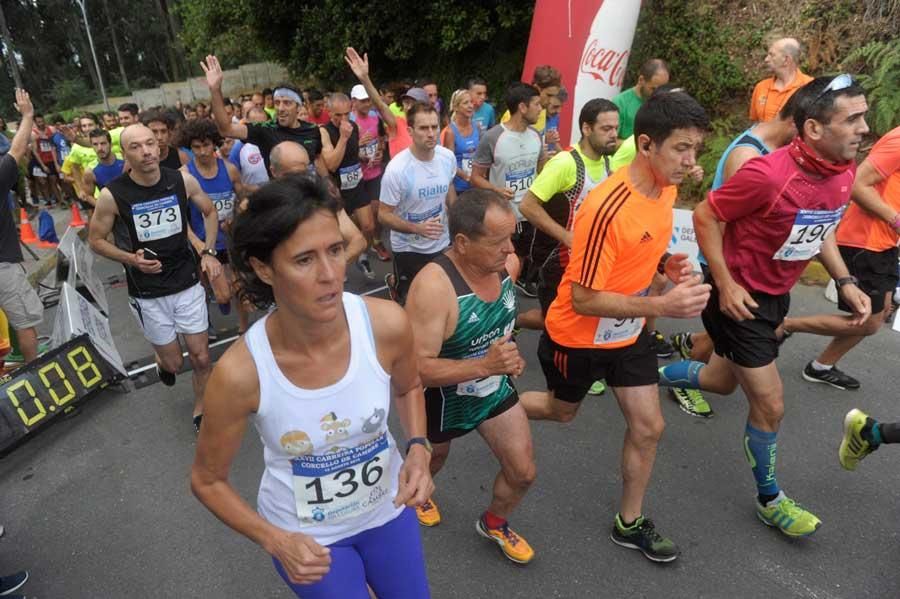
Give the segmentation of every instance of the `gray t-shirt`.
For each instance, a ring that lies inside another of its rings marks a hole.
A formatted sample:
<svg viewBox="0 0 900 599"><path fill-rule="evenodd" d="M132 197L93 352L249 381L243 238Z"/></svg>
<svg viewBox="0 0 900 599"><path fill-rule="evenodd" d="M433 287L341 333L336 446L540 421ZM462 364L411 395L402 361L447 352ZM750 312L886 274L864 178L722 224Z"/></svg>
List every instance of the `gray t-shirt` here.
<svg viewBox="0 0 900 599"><path fill-rule="evenodd" d="M512 189L515 194L512 203L518 222L524 220L519 209L519 204L536 177L538 163L543 155L543 144L539 133L531 127L522 132L513 131L504 124L499 124L489 130L481 139L473 161L474 166L489 167L489 182L498 187Z"/></svg>
<svg viewBox="0 0 900 599"><path fill-rule="evenodd" d="M433 159L426 162L416 159L408 148L391 159L386 168L381 183L380 202L394 207L396 216L416 224L439 216L444 224L444 231L439 239L431 239L414 234L391 231L391 244L393 251L427 254L439 252L450 244L445 215L447 194L457 171L456 159L453 152L442 146L436 146Z"/></svg>

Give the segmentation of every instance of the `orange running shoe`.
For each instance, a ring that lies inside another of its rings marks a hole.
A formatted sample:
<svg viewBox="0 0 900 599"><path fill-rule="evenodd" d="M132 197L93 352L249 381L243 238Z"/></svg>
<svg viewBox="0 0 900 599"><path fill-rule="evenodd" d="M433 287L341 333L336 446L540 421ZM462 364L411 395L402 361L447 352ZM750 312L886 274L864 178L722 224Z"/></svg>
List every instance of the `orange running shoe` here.
<svg viewBox="0 0 900 599"><path fill-rule="evenodd" d="M517 563L525 564L531 561L534 556L534 551L525 539L512 530L507 523L496 529L488 528L482 515L476 523L476 531L482 536L497 543L500 547L507 558Z"/></svg>
<svg viewBox="0 0 900 599"><path fill-rule="evenodd" d="M416 506L416 514L420 524L427 527L432 527L438 525L441 521L441 515L439 510L433 499L429 498L420 506Z"/></svg>

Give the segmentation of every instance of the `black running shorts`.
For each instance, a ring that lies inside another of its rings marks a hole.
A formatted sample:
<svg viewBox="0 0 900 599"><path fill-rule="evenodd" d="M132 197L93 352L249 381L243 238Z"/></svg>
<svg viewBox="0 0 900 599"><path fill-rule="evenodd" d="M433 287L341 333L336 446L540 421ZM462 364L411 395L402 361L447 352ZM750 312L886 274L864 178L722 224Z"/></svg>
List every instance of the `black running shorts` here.
<svg viewBox="0 0 900 599"><path fill-rule="evenodd" d="M774 295L755 293L750 294L759 307L751 310L756 318L737 322L720 311L719 304L719 295L716 286L712 285L711 295L702 315L702 321L713 342L715 352L738 365L747 368L763 367L774 361L778 355L778 341L775 331L782 324L790 305L790 294Z"/></svg>
<svg viewBox="0 0 900 599"><path fill-rule="evenodd" d="M886 294L895 290L898 284L898 247L879 252L848 246L839 246L840 253L850 273L858 279L860 289L870 297L873 315L884 311ZM852 311L839 295L838 306L840 310L853 313Z"/></svg>
<svg viewBox="0 0 900 599"><path fill-rule="evenodd" d="M650 346L650 336L645 328L641 332L634 343L628 346L614 349L570 348L555 343L549 336L546 331L542 333L538 348L538 356L548 387L559 400L572 403L580 402L595 381L605 379L607 384L612 387L631 387L657 384L659 380L657 358Z"/></svg>

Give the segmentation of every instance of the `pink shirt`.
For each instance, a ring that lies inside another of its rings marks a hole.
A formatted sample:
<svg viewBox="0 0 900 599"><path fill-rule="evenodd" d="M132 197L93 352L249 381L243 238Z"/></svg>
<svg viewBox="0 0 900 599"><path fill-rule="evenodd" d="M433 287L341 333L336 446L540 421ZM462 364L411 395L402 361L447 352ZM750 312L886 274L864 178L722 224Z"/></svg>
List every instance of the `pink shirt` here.
<svg viewBox="0 0 900 599"><path fill-rule="evenodd" d="M382 154L382 162L376 166L370 166L368 160L374 156L378 147L379 137L383 137L385 133L380 117L375 113L371 112L365 116L360 116L358 112L354 112L353 117L354 122L358 125L360 133L360 140L367 133L373 138L368 144L364 144L360 141L359 150L361 159L365 158L367 160L361 160L363 176L363 179L368 181L377 177L383 173L383 161L386 156Z"/></svg>
<svg viewBox="0 0 900 599"><path fill-rule="evenodd" d="M856 169L855 165L841 174L824 179L802 170L788 153L787 146L768 155L751 159L720 188L708 194L709 206L720 221L727 222L723 243L724 255L729 271L736 282L749 291L780 295L790 291L825 238L833 233L849 200Z"/></svg>

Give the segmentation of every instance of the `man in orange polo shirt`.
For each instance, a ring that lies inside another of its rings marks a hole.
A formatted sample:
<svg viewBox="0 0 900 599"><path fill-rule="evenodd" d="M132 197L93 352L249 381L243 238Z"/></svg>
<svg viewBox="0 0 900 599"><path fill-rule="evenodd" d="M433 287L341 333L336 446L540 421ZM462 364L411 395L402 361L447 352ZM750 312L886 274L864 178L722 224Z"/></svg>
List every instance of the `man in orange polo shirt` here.
<svg viewBox="0 0 900 599"><path fill-rule="evenodd" d="M763 122L773 120L789 98L801 87L813 79L812 77L802 72L799 68L801 49L800 43L795 38L784 38L775 41L769 46L765 61L766 67L773 73L773 77L763 79L756 84L752 96L749 113L750 120L756 122Z"/></svg>
<svg viewBox="0 0 900 599"><path fill-rule="evenodd" d="M834 315L818 315L791 319L790 331L836 335L817 358L806 365L802 374L807 381L827 384L842 390L854 390L860 387L859 381L836 368L837 362L866 337L878 332L885 320L891 296L898 284L898 241L900 237L900 127L896 127L880 139L859 167L853 184L851 202L836 233L838 247L851 276L858 280L858 287L869 296L872 308L870 317L860 326L851 325L849 317ZM843 300L839 300L839 309L849 311Z"/></svg>
<svg viewBox="0 0 900 599"><path fill-rule="evenodd" d="M640 108L635 119L636 158L629 167L620 169L589 193L575 216L569 262L554 300L547 313L538 353L549 391L524 393L520 398L530 418L571 422L588 390L595 380L605 379L615 395L627 423L622 461L623 491L620 509L614 520L611 539L619 545L641 551L650 560L669 563L679 555L677 545L654 530L653 523L642 515L642 505L664 424L659 402L657 361L644 320L650 316L689 318L698 316L708 300L710 287L693 274L686 254L670 256L665 252L672 234L673 207L678 185L696 163L696 155L709 123L703 108L683 91L652 96ZM649 297L648 290L656 272L667 275L676 285L667 294Z"/></svg>

